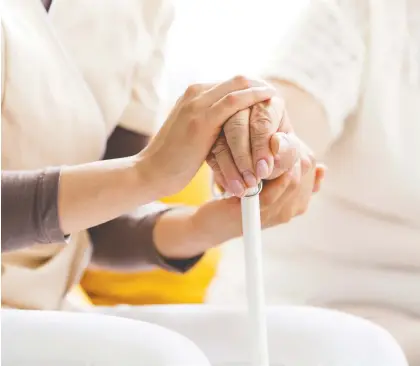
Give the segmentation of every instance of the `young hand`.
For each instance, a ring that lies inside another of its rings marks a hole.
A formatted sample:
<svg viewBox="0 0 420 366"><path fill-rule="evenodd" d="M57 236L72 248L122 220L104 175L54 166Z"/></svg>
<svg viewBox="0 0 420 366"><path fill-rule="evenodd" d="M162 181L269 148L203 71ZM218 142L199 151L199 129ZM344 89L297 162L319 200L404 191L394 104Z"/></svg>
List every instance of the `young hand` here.
<svg viewBox="0 0 420 366"><path fill-rule="evenodd" d="M202 164L220 133L224 123L232 116L240 110L246 109L255 104L270 99L275 93L275 89L265 84L261 85L254 81L241 77L236 77L225 82L215 85L202 84L190 86L184 94L178 101L161 129L139 156L143 164L147 164L151 181L158 187L160 195L169 195L175 193L185 187L194 176Z"/></svg>

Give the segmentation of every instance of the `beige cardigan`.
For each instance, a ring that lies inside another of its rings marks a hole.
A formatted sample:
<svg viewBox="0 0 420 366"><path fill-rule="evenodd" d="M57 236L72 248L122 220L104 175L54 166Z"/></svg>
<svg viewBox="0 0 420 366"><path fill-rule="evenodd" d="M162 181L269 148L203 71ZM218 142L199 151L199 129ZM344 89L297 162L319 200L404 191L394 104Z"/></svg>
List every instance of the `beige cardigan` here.
<svg viewBox="0 0 420 366"><path fill-rule="evenodd" d="M140 133L151 134L157 129L156 117L160 98L159 76L163 66L163 49L165 37L172 19L172 9L165 0L101 0L86 2L82 0L54 0L48 14L39 0L1 0L2 26L2 170L36 169L51 165L75 164L101 159L107 138L117 125ZM2 305L26 308L57 309L67 306L66 295L80 277L89 260L90 245L86 232L74 236L68 245L52 244L2 255Z"/></svg>

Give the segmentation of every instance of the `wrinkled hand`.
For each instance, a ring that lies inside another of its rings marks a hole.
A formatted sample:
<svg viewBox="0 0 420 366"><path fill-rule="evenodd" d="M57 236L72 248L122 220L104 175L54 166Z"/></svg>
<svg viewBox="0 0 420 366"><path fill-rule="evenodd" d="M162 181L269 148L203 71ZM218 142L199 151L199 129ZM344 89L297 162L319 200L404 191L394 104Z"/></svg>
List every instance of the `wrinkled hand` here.
<svg viewBox="0 0 420 366"><path fill-rule="evenodd" d="M268 101L257 104L248 109L238 112L227 121L223 128L223 132L216 142L207 160L215 173L216 180L230 193L241 196L246 188L255 186L260 179L273 179L292 167L296 158L296 150L291 144L287 134L293 132L284 105L284 101L280 96L276 95ZM283 132L283 134L272 137L277 132Z"/></svg>
<svg viewBox="0 0 420 366"><path fill-rule="evenodd" d="M260 179L268 180L273 179L292 169L298 159L300 160L302 165L301 170L305 173L316 165L312 152L303 142L294 135L292 125L286 111L284 101L277 91L275 96L269 100L259 103L245 110L240 111L230 118L224 125L223 132L216 141L207 160L214 173L216 183L230 193L240 197L245 193L246 188L255 186ZM318 191L320 184L320 179L316 178L314 183ZM319 171L315 178L323 175ZM261 85L268 85L260 81Z"/></svg>
<svg viewBox="0 0 420 366"><path fill-rule="evenodd" d="M148 163L151 180L154 184L159 185L161 195L169 195L175 193L185 187L195 175L220 133L223 125L232 115L255 104L270 99L275 93L274 88L266 85L261 85L243 77L236 77L228 81L215 85L205 85L205 84L190 86L185 93L177 102L163 126L147 147L138 156Z"/></svg>

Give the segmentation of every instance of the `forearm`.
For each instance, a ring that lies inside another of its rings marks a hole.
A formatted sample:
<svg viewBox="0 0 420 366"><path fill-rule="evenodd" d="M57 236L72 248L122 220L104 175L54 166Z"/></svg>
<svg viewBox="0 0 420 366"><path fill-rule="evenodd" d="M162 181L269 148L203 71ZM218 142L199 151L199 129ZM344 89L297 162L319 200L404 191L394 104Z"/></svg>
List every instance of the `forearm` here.
<svg viewBox="0 0 420 366"><path fill-rule="evenodd" d="M324 109L322 105L310 94L291 83L283 80L273 79L269 81L277 87L285 100L287 112L296 135L309 146L317 157L322 158L333 140L333 134Z"/></svg>
<svg viewBox="0 0 420 366"><path fill-rule="evenodd" d="M236 221L239 209L238 205L228 203L233 199L222 202L216 201L208 203L198 208L190 207L173 207L169 209L160 209L153 213L144 212L142 208L135 212L123 216L99 226L91 228L89 232L94 246L93 263L103 267L122 269L135 269L149 264L163 266L168 264L179 269L181 262L190 263L197 260L205 251L241 234ZM220 226L220 222L226 222L224 226ZM221 212L221 203L223 207L223 216ZM218 216L221 220L214 220Z"/></svg>
<svg viewBox="0 0 420 366"><path fill-rule="evenodd" d="M163 255L172 258L186 258L195 256L200 254L213 245L201 236L200 228L196 228L193 223L193 218L197 209L192 207L177 207L177 208L167 212L157 221L154 232L154 239L156 247Z"/></svg>
<svg viewBox="0 0 420 366"><path fill-rule="evenodd" d="M113 219L124 213L134 210L137 206L146 204L160 197L159 186L149 174L151 170L144 161L136 157L102 161L76 166L63 167L61 171L58 198L58 213L61 229L66 233L77 232Z"/></svg>

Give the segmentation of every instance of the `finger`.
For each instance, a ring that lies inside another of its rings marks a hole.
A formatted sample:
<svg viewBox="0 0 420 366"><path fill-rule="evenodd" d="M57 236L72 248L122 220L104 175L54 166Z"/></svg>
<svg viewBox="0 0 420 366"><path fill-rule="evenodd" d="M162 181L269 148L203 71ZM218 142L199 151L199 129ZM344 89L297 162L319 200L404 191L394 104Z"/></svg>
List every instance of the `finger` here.
<svg viewBox="0 0 420 366"><path fill-rule="evenodd" d="M224 178L220 168L214 155L214 154L210 153L207 158L206 161L210 168L212 168L214 181L218 187L220 189L223 191L227 191L227 184L225 179Z"/></svg>
<svg viewBox="0 0 420 366"><path fill-rule="evenodd" d="M287 109L284 108L283 114L281 117L280 123L277 131L280 132L289 133L293 133L293 127L288 114Z"/></svg>
<svg viewBox="0 0 420 366"><path fill-rule="evenodd" d="M312 150L300 139L293 133L289 133L284 136L289 140L290 145L294 146L296 148L298 157L301 161L301 170L302 176L306 174L315 167L316 161L313 154ZM272 141L275 143L277 140Z"/></svg>
<svg viewBox="0 0 420 366"><path fill-rule="evenodd" d="M298 154L298 149L294 143L289 139L287 134L279 132L273 135L270 141L271 152L274 156L274 168L272 173L268 179L270 180L278 177L287 171L291 170L299 157Z"/></svg>
<svg viewBox="0 0 420 366"><path fill-rule="evenodd" d="M214 83L205 83L201 84L195 84L189 85L185 92L181 98L181 100L187 101L195 98L208 90L212 88L217 84Z"/></svg>
<svg viewBox="0 0 420 366"><path fill-rule="evenodd" d="M229 149L226 139L224 135L221 135L217 140L213 147L212 152L216 160L227 186L227 191L234 195L238 197L242 197L245 192L245 186L241 175L237 169L232 156Z"/></svg>
<svg viewBox="0 0 420 366"><path fill-rule="evenodd" d="M281 209L286 202L295 194L297 194L301 178L300 173L300 161L298 160L290 171L285 173L278 178L271 181L265 181L263 192L265 187L276 186L276 184L281 184L278 182L287 182L287 186L285 190L280 187L275 191L271 197L272 201L271 203L275 202L278 209ZM269 204L269 201L264 203Z"/></svg>
<svg viewBox="0 0 420 366"><path fill-rule="evenodd" d="M267 179L272 173L274 165L274 158L270 148L270 139L277 130L279 126L283 112L283 104L280 98L272 98L269 102L259 103L255 105L251 108L250 125L250 136L253 164L258 179Z"/></svg>
<svg viewBox="0 0 420 366"><path fill-rule="evenodd" d="M317 193L320 191L322 183L325 177L326 170L326 166L325 166L322 164L318 164L316 168L314 185L313 189L313 193Z"/></svg>
<svg viewBox="0 0 420 366"><path fill-rule="evenodd" d="M260 196L261 211L273 209L272 205L275 204L276 206L276 210L283 205L283 196L288 189L292 179L292 175L290 173L286 173L281 176L271 181L266 181L264 184L263 190L261 191Z"/></svg>
<svg viewBox="0 0 420 366"><path fill-rule="evenodd" d="M206 119L212 128L221 128L224 123L237 112L248 108L257 103L265 101L274 96L276 90L271 87L252 87L252 88L236 91L225 96L210 107L207 113Z"/></svg>
<svg viewBox="0 0 420 366"><path fill-rule="evenodd" d="M251 152L249 126L250 109L248 107L247 109L240 111L231 117L224 125L224 134L232 156L238 170L246 184L249 188L257 186L257 180L254 174Z"/></svg>
<svg viewBox="0 0 420 366"><path fill-rule="evenodd" d="M236 91L248 89L254 87L269 87L268 83L262 80L250 79L243 76L236 76L236 77L221 83L214 85L205 92L203 94L202 102L204 106L211 106L219 100L230 93Z"/></svg>
<svg viewBox="0 0 420 366"><path fill-rule="evenodd" d="M267 207L266 210L272 210L273 221L279 223L288 222L291 218L295 216L296 201L299 197L300 177L300 163L294 167L292 171L286 173L280 177L284 177L288 182L286 189L278 190L273 196L273 202L275 209L273 208ZM271 184L275 183L279 178L276 179L267 183L267 184Z"/></svg>

